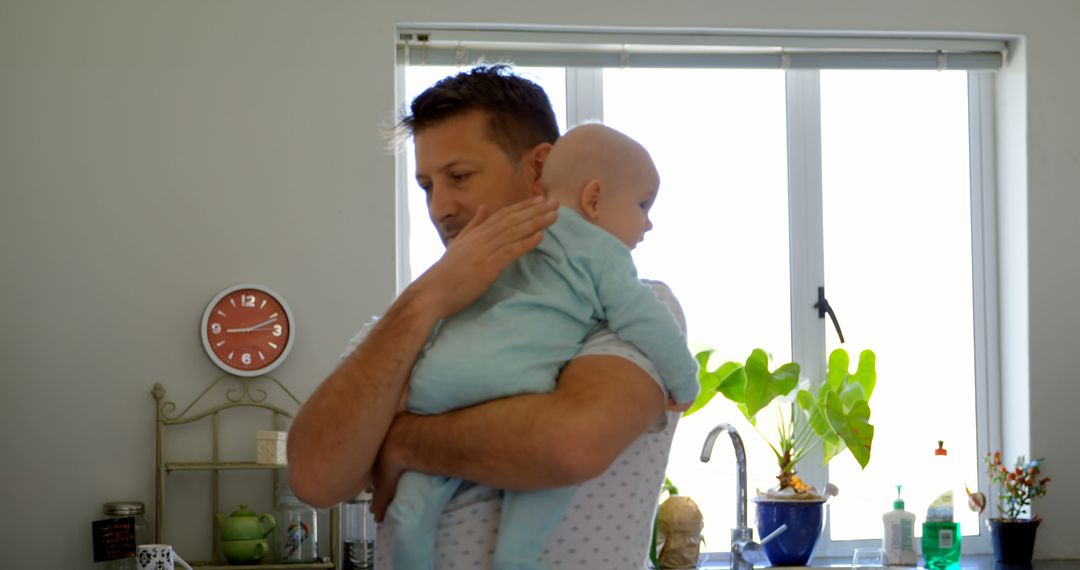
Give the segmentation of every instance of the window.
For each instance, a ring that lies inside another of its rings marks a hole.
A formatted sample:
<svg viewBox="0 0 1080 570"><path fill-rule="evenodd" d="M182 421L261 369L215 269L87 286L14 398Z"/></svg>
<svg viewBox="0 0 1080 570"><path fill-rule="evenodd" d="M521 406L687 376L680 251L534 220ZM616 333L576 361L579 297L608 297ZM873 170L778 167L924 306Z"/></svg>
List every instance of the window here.
<svg viewBox="0 0 1080 570"><path fill-rule="evenodd" d="M878 524L895 491L886 481L906 485L905 499L911 511L923 510L940 490L941 480L978 484L974 363L971 220L968 144L968 88L966 72L909 71L829 71L821 73L822 171L825 280L855 352L872 347L878 355L880 383L872 401L876 429L874 458L863 474L847 455L830 465L830 476L848 499L832 506L832 539L856 539ZM949 474L935 474L929 486L913 479L922 466L930 465L937 439L945 442L951 457L968 459ZM961 507L957 519L968 534L979 527L976 515ZM829 349L839 346L830 335Z"/></svg>
<svg viewBox="0 0 1080 570"><path fill-rule="evenodd" d="M686 314L692 352L715 348L714 365L727 359L743 360L755 347L765 348L784 363L791 359L789 254L784 72L776 70L604 69L604 123L631 135L649 149L662 176L660 192L650 215L655 227L633 253L640 276L664 280L678 296ZM734 454L727 436L719 439L709 464L699 462L704 437L718 423L732 423L743 437L747 453L749 490L775 485L771 450L729 403L718 400L680 422L669 458L668 474L682 493L695 499L707 522L705 537L708 551L727 551L736 511ZM664 101L660 112L641 113L642 101Z"/></svg>
<svg viewBox="0 0 1080 570"><path fill-rule="evenodd" d="M995 358L978 339L997 338L991 324L994 266L983 209L993 207L993 182L972 174L989 160L990 113L984 96L995 61L972 56L965 69L941 71L941 55L927 65L899 65L890 56L875 60L882 65L849 65L851 52L830 53L803 66L781 56L752 66L738 49L712 55L719 65L704 65L695 57L655 50L652 66L620 68L592 52L555 51L533 59L563 66L518 69L536 77L552 98L562 125L574 125L577 117L597 118L637 139L649 149L662 176L661 191L652 216L655 228L633 254L641 276L664 280L676 292L688 316L691 350L716 349L712 363L744 359L755 346L771 351L776 365L796 358L811 378L824 369L827 351L840 346L830 323L816 318L816 287L824 285L848 340L844 346L854 359L864 347L878 354L878 386L871 405L876 432L872 460L864 472L846 455L833 460L826 470L810 458L800 463L800 474L818 486L829 479L840 487L817 554L844 554L862 542L881 540L881 515L890 508L897 484L904 484L908 509L921 517L941 481L977 486L991 429L986 394L997 385L982 363ZM694 497L706 515L706 549L725 558L735 517L735 464L726 439L719 440L709 465L697 460L706 432L721 421L736 424L747 446L750 490L775 485L773 454L731 404L721 399L680 423L667 472L685 494ZM421 255L410 249L411 279L436 259L442 249L426 218L420 190L408 189L410 239L432 249ZM405 100L458 67L419 67L405 66ZM988 542L960 499L956 513L971 551L986 551ZM956 470L946 474L927 471L937 439L945 441Z"/></svg>

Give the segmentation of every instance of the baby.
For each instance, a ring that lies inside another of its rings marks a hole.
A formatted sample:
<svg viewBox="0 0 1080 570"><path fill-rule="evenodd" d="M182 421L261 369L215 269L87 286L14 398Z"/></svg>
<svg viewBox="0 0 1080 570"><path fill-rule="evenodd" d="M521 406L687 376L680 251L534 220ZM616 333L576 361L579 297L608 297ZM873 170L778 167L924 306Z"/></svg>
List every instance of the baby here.
<svg viewBox="0 0 1080 570"><path fill-rule="evenodd" d="M574 128L557 141L545 162L540 185L560 202L557 222L546 230L542 244L507 268L487 292L465 310L439 323L413 371L405 406L413 413L436 414L497 398L553 390L560 368L577 354L589 333L603 320L622 339L632 344L656 365L671 400L687 407L698 394L697 365L686 345L684 334L667 306L656 297L652 288L638 279L630 252L652 227L648 214L659 189L659 176L645 148L627 136L603 125L591 124ZM546 568L540 560L547 540L570 506L575 486L525 492L504 491L494 558L495 570L528 570ZM393 555L396 568L403 570L434 569L435 537L440 513L461 484L460 480L408 471L402 476L387 515L397 526Z"/></svg>

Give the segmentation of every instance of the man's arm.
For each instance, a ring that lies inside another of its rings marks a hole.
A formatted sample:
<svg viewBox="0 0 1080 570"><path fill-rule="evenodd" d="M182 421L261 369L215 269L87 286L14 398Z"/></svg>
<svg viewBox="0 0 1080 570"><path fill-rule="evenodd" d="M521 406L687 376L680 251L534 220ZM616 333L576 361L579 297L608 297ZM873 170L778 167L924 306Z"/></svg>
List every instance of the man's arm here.
<svg viewBox="0 0 1080 570"><path fill-rule="evenodd" d="M527 490L577 484L601 474L627 445L640 435L665 408L665 399L657 383L646 372L628 360L614 356L590 355L577 357L563 369L556 389L550 393L518 396L496 400L444 414L421 416L402 413L392 424L381 454L375 509L379 516L392 497L398 474L407 469L460 478L508 490Z"/></svg>
<svg viewBox="0 0 1080 570"><path fill-rule="evenodd" d="M356 350L325 380L299 410L289 430L288 452L290 485L300 500L317 507L328 507L356 494L370 484L374 461L407 386L409 374L436 321L458 312L479 297L510 262L537 246L543 238L542 230L554 222L556 204L550 200L525 200L488 216L482 209L450 245L442 258L403 292Z"/></svg>

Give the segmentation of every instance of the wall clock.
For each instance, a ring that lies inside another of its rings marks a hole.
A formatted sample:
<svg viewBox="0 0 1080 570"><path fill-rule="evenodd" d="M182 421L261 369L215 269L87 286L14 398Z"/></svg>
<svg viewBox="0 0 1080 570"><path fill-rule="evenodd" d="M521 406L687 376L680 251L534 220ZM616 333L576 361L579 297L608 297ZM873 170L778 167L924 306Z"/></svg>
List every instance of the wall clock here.
<svg viewBox="0 0 1080 570"><path fill-rule="evenodd" d="M226 288L213 297L205 309L201 323L202 343L210 359L220 368L233 375L244 377L253 377L266 374L281 364L289 353L295 337L295 328L292 312L281 296L265 286L253 284L241 284Z"/></svg>

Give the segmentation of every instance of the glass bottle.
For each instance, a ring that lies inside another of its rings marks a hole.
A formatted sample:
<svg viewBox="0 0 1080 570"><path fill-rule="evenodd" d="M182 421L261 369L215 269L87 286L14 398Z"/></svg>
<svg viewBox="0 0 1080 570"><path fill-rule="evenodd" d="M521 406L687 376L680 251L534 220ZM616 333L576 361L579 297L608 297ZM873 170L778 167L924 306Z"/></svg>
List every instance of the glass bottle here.
<svg viewBox="0 0 1080 570"><path fill-rule="evenodd" d="M372 496L365 492L344 503L342 507L342 517L344 522L343 537L343 569L348 570L370 570L374 568L374 555L376 524L374 520L374 516L370 511Z"/></svg>
<svg viewBox="0 0 1080 570"><path fill-rule="evenodd" d="M296 498L287 482L287 476L278 484L278 501L275 510L275 561L289 563L298 562L315 562L318 556L317 535L317 513L315 509Z"/></svg>
<svg viewBox="0 0 1080 570"><path fill-rule="evenodd" d="M108 502L103 504L102 511L105 516L112 518L123 518L130 517L134 518L134 526L136 545L149 543L147 533L148 531L144 516L146 506L141 502L122 501L124 502ZM98 565L103 570L135 570L137 566L133 552L131 557L104 562Z"/></svg>

